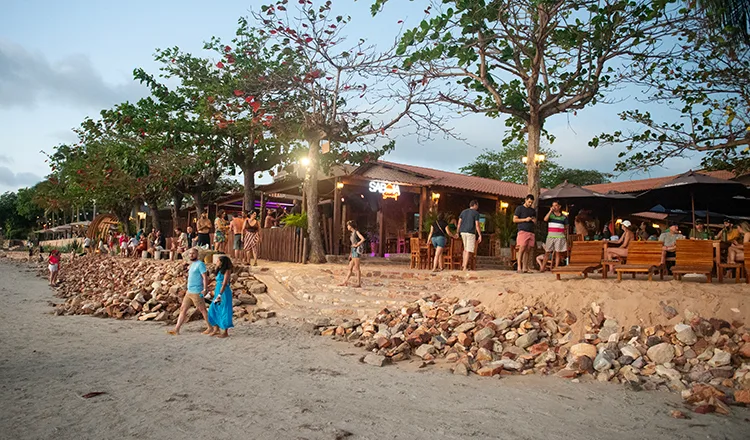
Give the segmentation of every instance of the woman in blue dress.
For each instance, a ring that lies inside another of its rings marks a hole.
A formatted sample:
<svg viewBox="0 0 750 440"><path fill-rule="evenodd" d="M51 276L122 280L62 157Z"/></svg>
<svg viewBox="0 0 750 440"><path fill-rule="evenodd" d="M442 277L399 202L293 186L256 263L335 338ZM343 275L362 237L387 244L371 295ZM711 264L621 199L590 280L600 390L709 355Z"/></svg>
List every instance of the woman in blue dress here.
<svg viewBox="0 0 750 440"><path fill-rule="evenodd" d="M226 255L219 257L219 264L217 268L216 282L216 286L213 299L208 311L208 319L211 329L208 335L221 338L225 338L229 336L228 329L233 327L233 298L231 289L229 285L233 266L231 260Z"/></svg>

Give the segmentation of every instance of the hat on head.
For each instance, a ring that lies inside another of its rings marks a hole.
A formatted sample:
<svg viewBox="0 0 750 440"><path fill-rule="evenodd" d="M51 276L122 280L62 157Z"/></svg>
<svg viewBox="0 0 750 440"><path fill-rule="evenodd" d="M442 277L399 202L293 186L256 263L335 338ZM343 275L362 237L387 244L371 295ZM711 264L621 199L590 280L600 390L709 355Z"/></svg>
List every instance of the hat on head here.
<svg viewBox="0 0 750 440"><path fill-rule="evenodd" d="M670 221L668 226L670 227L675 226L679 226L679 223L674 221Z"/></svg>
<svg viewBox="0 0 750 440"><path fill-rule="evenodd" d="M723 222L727 223L734 224L734 223L733 219L726 217L728 218L724 218Z"/></svg>
<svg viewBox="0 0 750 440"><path fill-rule="evenodd" d="M700 219L696 219L695 223L698 224L705 224L704 220Z"/></svg>
<svg viewBox="0 0 750 440"><path fill-rule="evenodd" d="M632 223L628 220L624 220L622 223L623 226L626 227L631 227Z"/></svg>

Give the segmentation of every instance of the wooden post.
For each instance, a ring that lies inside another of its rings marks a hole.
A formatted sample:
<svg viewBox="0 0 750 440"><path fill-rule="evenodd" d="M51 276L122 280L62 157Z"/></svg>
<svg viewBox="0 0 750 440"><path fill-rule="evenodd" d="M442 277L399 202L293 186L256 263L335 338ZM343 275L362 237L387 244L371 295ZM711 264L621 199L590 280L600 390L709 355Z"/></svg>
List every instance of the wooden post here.
<svg viewBox="0 0 750 440"><path fill-rule="evenodd" d="M266 209L266 197L265 192L261 192L260 207L260 216L258 220L260 224L261 227L265 227Z"/></svg>
<svg viewBox="0 0 750 440"><path fill-rule="evenodd" d="M334 255L340 255L340 245L342 228L341 217L342 206L341 195L342 191L339 187L339 178L334 179L333 214L332 248L330 252Z"/></svg>
<svg viewBox="0 0 750 440"><path fill-rule="evenodd" d="M691 190L691 198L692 218L692 228L695 229L696 218L695 213L695 208L694 195ZM688 239L689 237L690 233L689 235L688 233Z"/></svg>
<svg viewBox="0 0 750 440"><path fill-rule="evenodd" d="M378 202L379 208L377 212L377 219L379 239L378 252L378 257L383 257L385 253L385 240L386 242L385 232L384 215L383 210L384 208L382 200Z"/></svg>
<svg viewBox="0 0 750 440"><path fill-rule="evenodd" d="M422 187L421 189L419 207L419 223L418 228L419 236L420 240L422 237L424 218L425 220L427 205L427 191L428 191L426 187Z"/></svg>

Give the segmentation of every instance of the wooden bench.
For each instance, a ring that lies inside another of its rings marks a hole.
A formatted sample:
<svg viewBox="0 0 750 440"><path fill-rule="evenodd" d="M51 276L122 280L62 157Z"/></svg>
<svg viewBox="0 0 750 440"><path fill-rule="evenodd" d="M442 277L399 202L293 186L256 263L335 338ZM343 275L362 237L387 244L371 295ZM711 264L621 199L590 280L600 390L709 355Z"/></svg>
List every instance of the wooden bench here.
<svg viewBox="0 0 750 440"><path fill-rule="evenodd" d="M589 272L601 268L602 266L601 262L603 258L604 242L598 242L574 241L572 244L570 260L570 264L566 266L556 268L551 271L555 274L557 280L561 280L561 274L578 274L586 278Z"/></svg>
<svg viewBox="0 0 750 440"><path fill-rule="evenodd" d="M714 265L714 251L712 242L704 240L693 240L684 239L676 241L676 264L672 269L672 273L676 280L681 280L683 274L704 274L707 278L707 282L711 284Z"/></svg>
<svg viewBox="0 0 750 440"><path fill-rule="evenodd" d="M649 281L652 281L654 273L658 272L660 275L660 279L663 279L665 268L662 262L663 243L655 241L634 241L628 246L627 264L620 265L614 268L618 277L618 281L622 281L622 275L625 273L631 273L633 278L639 273L647 273Z"/></svg>

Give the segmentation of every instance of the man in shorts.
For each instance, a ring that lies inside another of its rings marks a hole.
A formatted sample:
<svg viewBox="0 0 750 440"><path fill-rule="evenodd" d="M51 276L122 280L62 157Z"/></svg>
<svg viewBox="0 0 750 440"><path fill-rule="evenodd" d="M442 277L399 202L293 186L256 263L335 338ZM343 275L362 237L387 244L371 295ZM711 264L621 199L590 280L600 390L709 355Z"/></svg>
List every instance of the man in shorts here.
<svg viewBox="0 0 750 440"><path fill-rule="evenodd" d="M234 258L241 258L243 249L242 237L243 229L247 217L244 211L239 215L235 215L232 219L230 225L230 231L232 232L233 242L232 240L234 255L233 253Z"/></svg>
<svg viewBox="0 0 750 440"><path fill-rule="evenodd" d="M518 273L525 273L529 272L529 261L532 257L529 256L534 252L535 242L535 233L534 228L536 221L536 210L532 208L534 200L534 196L529 193L526 197L523 205L517 207L514 213L513 219L513 223L517 224L518 231L517 242L519 249L517 256L518 269Z"/></svg>
<svg viewBox="0 0 750 440"><path fill-rule="evenodd" d="M191 248L189 251L189 259L191 264L188 270L187 291L184 295L175 329L167 332L172 335L179 335L180 328L185 322L188 309L193 305L201 313L206 323L207 329L202 333L207 334L211 331L211 327L208 322L208 317L204 297L207 290L208 283L207 270L203 261L198 260L198 248Z"/></svg>
<svg viewBox="0 0 750 440"><path fill-rule="evenodd" d="M475 253L478 246L482 239L481 233L480 216L478 212L478 201L472 200L469 205L469 208L462 211L460 215L457 227L463 242L463 255L462 270L465 271L467 270L470 254Z"/></svg>
<svg viewBox="0 0 750 440"><path fill-rule="evenodd" d="M555 254L555 267L559 267L560 263L561 255L567 252L567 234L568 218L562 213L559 201L553 201L550 211L546 215L544 220L548 225L548 233L545 245L545 251L540 268L540 272L545 272L547 260L551 253Z"/></svg>

